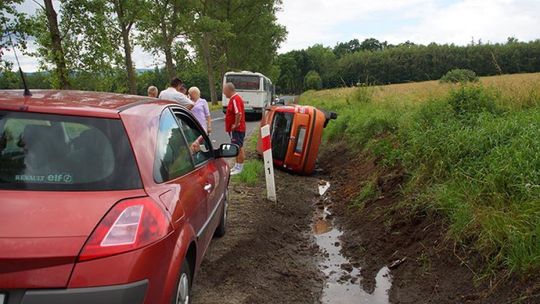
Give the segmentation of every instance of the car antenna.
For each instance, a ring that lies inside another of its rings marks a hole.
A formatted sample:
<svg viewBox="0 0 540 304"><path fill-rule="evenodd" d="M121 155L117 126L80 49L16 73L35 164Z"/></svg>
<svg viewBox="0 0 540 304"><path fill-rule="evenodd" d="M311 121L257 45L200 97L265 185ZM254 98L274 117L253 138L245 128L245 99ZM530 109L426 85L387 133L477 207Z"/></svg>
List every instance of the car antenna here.
<svg viewBox="0 0 540 304"><path fill-rule="evenodd" d="M19 71L22 81L24 89L24 91L23 95L26 96L32 96L32 95L27 85L25 77L23 72L17 55L17 51L15 46L11 38L11 35L9 35L9 39L11 44L12 45Z"/></svg>

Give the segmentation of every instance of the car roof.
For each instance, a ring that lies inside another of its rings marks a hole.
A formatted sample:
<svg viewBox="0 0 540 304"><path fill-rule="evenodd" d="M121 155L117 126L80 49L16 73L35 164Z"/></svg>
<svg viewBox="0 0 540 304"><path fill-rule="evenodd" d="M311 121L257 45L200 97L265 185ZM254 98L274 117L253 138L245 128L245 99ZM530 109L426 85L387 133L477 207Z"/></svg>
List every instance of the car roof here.
<svg viewBox="0 0 540 304"><path fill-rule="evenodd" d="M118 118L120 112L140 104L155 104L162 107L169 105L179 105L171 101L166 101L148 97L123 94L96 92L65 90L31 90L32 96L23 96L23 90L0 90L0 110L9 110L34 112L69 115L114 118Z"/></svg>

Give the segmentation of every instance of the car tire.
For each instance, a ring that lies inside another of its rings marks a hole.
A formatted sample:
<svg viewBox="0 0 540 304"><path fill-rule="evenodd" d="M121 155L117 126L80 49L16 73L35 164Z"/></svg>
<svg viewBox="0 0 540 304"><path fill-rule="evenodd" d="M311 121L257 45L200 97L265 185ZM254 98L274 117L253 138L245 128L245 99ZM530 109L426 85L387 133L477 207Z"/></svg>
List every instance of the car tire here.
<svg viewBox="0 0 540 304"><path fill-rule="evenodd" d="M192 279L191 269L188 260L184 259L178 279L177 287L176 288L171 301L172 304L189 304L191 299L191 295Z"/></svg>
<svg viewBox="0 0 540 304"><path fill-rule="evenodd" d="M219 238L223 237L226 233L226 228L228 213L228 190L225 194L221 219L219 224L214 234L215 237Z"/></svg>

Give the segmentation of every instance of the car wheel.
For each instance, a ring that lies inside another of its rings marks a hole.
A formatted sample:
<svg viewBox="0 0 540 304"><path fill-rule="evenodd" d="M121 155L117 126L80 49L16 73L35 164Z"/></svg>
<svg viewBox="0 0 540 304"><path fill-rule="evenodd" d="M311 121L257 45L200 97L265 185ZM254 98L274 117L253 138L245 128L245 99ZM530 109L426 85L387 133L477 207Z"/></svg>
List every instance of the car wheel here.
<svg viewBox="0 0 540 304"><path fill-rule="evenodd" d="M225 195L223 206L222 216L219 224L214 234L216 238L217 237L223 237L226 233L226 227L228 212L228 189Z"/></svg>
<svg viewBox="0 0 540 304"><path fill-rule="evenodd" d="M184 260L182 264L182 268L181 269L175 294L173 299L172 304L190 304L191 287L191 283L192 278L190 269L188 261Z"/></svg>

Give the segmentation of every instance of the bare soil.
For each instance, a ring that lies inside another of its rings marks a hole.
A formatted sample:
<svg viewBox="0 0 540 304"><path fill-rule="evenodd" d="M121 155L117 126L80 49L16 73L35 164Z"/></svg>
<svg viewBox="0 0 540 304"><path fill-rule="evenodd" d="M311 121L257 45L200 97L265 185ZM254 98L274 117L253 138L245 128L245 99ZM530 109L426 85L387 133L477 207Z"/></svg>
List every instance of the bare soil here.
<svg viewBox="0 0 540 304"><path fill-rule="evenodd" d="M483 262L480 257L449 240L446 236L446 225L444 219L436 215L406 210L398 204L402 202L401 187L408 178L402 168L381 169L376 160L368 155L356 155L349 152L344 144L327 148L320 154L320 163L326 175L326 179L331 181L330 196L334 201L333 208L337 221L344 233L341 239L344 253L352 261L360 265L363 278L360 283L367 292L374 291L376 274L383 266L390 266L393 284L389 292L390 302L395 303L540 303L540 275L519 278L515 277L491 276L482 279ZM377 185L378 197L364 203L363 207L351 207L350 204L369 180Z"/></svg>
<svg viewBox="0 0 540 304"><path fill-rule="evenodd" d="M251 187L241 184L231 184L228 229L227 233L223 238L214 240L207 252L200 271L195 277L193 296L193 303L306 303L319 303L323 282L322 273L317 269L318 249L310 235L313 210L313 201L317 194L317 178L294 176L283 172L276 171L278 203L271 203L265 199L266 195L263 177L259 186Z"/></svg>

